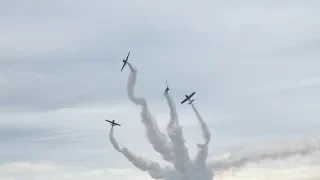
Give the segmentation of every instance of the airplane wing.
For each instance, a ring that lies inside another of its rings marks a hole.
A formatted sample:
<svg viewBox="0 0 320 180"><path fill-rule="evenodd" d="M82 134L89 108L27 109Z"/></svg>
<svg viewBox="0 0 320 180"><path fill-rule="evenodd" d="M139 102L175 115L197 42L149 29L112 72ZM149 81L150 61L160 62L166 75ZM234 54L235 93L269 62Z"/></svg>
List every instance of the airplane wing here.
<svg viewBox="0 0 320 180"><path fill-rule="evenodd" d="M130 53L131 52L129 52L126 58L126 60L128 60Z"/></svg>
<svg viewBox="0 0 320 180"><path fill-rule="evenodd" d="M126 64L126 62L125 61L122 67L121 70L122 71Z"/></svg>
<svg viewBox="0 0 320 180"><path fill-rule="evenodd" d="M187 98L185 99L180 103L182 104L188 100Z"/></svg>
<svg viewBox="0 0 320 180"><path fill-rule="evenodd" d="M116 125L121 126L121 125L112 121L106 120L108 122L112 124L112 125Z"/></svg>
<svg viewBox="0 0 320 180"><path fill-rule="evenodd" d="M194 91L189 97L191 100L191 98L195 93Z"/></svg>

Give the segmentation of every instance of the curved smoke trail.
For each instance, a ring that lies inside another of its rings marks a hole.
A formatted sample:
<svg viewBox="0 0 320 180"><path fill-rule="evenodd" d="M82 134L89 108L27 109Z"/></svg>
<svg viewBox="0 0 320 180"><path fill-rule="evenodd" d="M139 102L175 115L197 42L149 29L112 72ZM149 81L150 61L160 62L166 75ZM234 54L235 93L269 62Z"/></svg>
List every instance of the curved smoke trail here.
<svg viewBox="0 0 320 180"><path fill-rule="evenodd" d="M203 138L205 139L205 144L201 145L197 145L199 146L203 146L206 145L210 142L211 136L211 134L206 123L204 121L200 114L197 110L193 104L192 102L191 105L201 126Z"/></svg>
<svg viewBox="0 0 320 180"><path fill-rule="evenodd" d="M187 147L185 145L185 141L183 135L182 129L179 123L177 111L174 103L171 97L168 92L169 91L165 91L164 95L166 98L170 111L170 121L167 127L168 135L171 140L175 157L175 168L179 170L180 172L185 173L189 170L188 169L192 168L192 164Z"/></svg>
<svg viewBox="0 0 320 180"><path fill-rule="evenodd" d="M148 171L149 174L152 178L157 179L162 179L164 178L163 174L163 170L158 163L151 161L148 160L142 157L139 157L126 148L120 148L113 134L113 127L111 127L111 129L109 133L109 139L113 146L117 151L122 153L134 166L143 171Z"/></svg>
<svg viewBox="0 0 320 180"><path fill-rule="evenodd" d="M188 150L185 145L185 141L183 135L182 130L179 124L177 111L172 99L167 92L164 94L167 100L170 110L170 121L167 127L167 129L171 142L167 140L167 138L160 130L148 109L147 102L144 98L135 97L134 93L134 89L136 82L136 76L137 72L135 68L128 64L131 71L127 87L128 96L135 104L140 105L142 109L141 114L142 121L146 128L149 142L152 144L154 149L161 154L164 160L174 163L175 167L160 167L159 163L148 160L142 157L137 156L126 148L121 149L113 136L113 129L112 127L109 136L110 141L115 149L120 152L136 167L143 171L147 171L150 176L154 179L177 180L212 180L214 176L213 170L227 170L236 167L242 167L248 163L253 162L258 162L267 159L281 159L299 154L303 155L307 155L320 149L320 146L314 147L308 146L304 148L291 151L286 151L275 153L261 153L256 155L252 154L248 156L243 156L237 159L230 159L217 161L206 163L208 155L208 148L211 137L211 135L206 124L193 104L191 104L199 122L201 124L202 134L205 140L205 144L198 144L199 150L195 160L191 161L189 155Z"/></svg>
<svg viewBox="0 0 320 180"><path fill-rule="evenodd" d="M203 144L198 144L199 151L198 152L195 158L194 162L199 166L204 166L206 165L206 161L208 156L208 146L211 139L211 135L207 125L202 118L200 114L197 110L193 104L192 102L191 105L201 126L203 138L205 139L205 143Z"/></svg>
<svg viewBox="0 0 320 180"><path fill-rule="evenodd" d="M120 146L118 144L113 135L114 128L113 130L113 128L115 127L111 126L111 129L109 133L109 139L115 149L119 152L121 152Z"/></svg>
<svg viewBox="0 0 320 180"><path fill-rule="evenodd" d="M127 87L127 91L129 99L136 104L141 106L142 110L140 114L142 121L146 128L148 140L153 146L154 150L161 154L162 158L167 161L172 162L174 162L174 157L172 151L172 145L170 141L168 141L166 135L160 131L160 130L148 108L147 102L144 98L140 97L136 97L134 94L134 88L136 84L136 82L137 70L129 63L128 63L131 72L129 76Z"/></svg>

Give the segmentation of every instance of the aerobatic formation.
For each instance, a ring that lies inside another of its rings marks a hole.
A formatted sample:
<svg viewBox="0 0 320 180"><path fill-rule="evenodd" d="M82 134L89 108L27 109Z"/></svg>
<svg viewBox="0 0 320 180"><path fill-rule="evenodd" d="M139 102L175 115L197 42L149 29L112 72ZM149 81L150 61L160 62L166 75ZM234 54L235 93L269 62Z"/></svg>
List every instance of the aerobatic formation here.
<svg viewBox="0 0 320 180"><path fill-rule="evenodd" d="M167 133L169 138L160 130L149 109L148 106L147 100L142 97L137 97L135 94L135 88L137 77L137 70L133 65L128 62L129 52L127 58L123 60L124 63L121 70L122 71L125 65L129 66L130 72L127 85L127 93L130 100L135 104L141 107L141 112L140 114L142 122L145 127L148 140L151 143L154 150L159 153L164 160L170 163L170 166L162 167L159 163L147 159L132 152L127 148L120 148L120 147L114 136L114 126L120 126L120 124L107 120L112 125L109 135L110 141L115 149L122 154L137 168L148 173L153 179L176 180L211 180L214 176L214 171L223 170L227 170L231 168L240 167L250 162L258 162L261 160L273 158L284 158L298 154L307 155L320 149L318 145L311 147L309 146L290 151L268 153L252 154L250 156L242 157L235 159L231 159L209 162L207 161L208 151L211 135L209 129L194 105L191 97L196 93L194 92L189 95L185 95L185 99L180 103L182 104L188 100L200 124L203 133L202 133L205 143L197 145L198 151L195 157L191 157L185 144L185 141L182 129L179 123L179 119L174 101L173 100L169 93L169 87L167 86L164 92L164 97L165 97L170 110L170 120L167 126Z"/></svg>

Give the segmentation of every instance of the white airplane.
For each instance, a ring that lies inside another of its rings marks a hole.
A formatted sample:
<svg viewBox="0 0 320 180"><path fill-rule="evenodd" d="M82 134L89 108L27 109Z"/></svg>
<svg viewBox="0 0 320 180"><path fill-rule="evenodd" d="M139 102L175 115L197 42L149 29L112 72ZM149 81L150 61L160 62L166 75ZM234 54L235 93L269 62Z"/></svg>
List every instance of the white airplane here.
<svg viewBox="0 0 320 180"><path fill-rule="evenodd" d="M189 103L187 104L191 104L194 100L195 99L191 100L191 97L196 93L194 92L189 95L185 95L186 98L180 103L182 104L189 100Z"/></svg>
<svg viewBox="0 0 320 180"><path fill-rule="evenodd" d="M121 69L121 71L122 71L126 64L127 64L130 53L131 52L129 52L126 58L127 59L123 59L123 63L124 63Z"/></svg>

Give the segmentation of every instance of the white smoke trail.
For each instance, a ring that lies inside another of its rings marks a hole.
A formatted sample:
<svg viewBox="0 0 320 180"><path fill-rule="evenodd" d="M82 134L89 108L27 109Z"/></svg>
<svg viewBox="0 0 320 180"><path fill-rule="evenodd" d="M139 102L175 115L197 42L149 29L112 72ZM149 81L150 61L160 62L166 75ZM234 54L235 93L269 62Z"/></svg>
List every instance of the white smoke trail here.
<svg viewBox="0 0 320 180"><path fill-rule="evenodd" d="M168 91L166 91L165 90L164 95L167 101L170 111L170 120L168 124L167 129L169 130L172 125L173 127L173 124L179 124L178 115L176 109L176 108L173 101L169 95Z"/></svg>
<svg viewBox="0 0 320 180"><path fill-rule="evenodd" d="M115 149L119 152L121 152L121 150L118 144L113 135L113 129L114 131L113 126L111 126L111 129L109 133L109 139Z"/></svg>
<svg viewBox="0 0 320 180"><path fill-rule="evenodd" d="M126 148L120 148L113 134L113 127L111 127L111 129L109 133L109 139L113 146L117 151L122 153L134 166L143 171L148 171L149 174L152 178L157 179L164 179L163 170L158 163L151 161L148 160L140 156L141 157L139 157Z"/></svg>
<svg viewBox="0 0 320 180"><path fill-rule="evenodd" d="M208 156L208 147L211 137L211 135L206 123L205 123L200 114L197 110L193 104L192 102L191 105L201 126L203 138L205 139L205 143L203 144L198 144L199 151L198 152L195 158L194 162L199 166L204 166L206 165L206 161Z"/></svg>
<svg viewBox="0 0 320 180"><path fill-rule="evenodd" d="M131 72L129 76L127 87L127 91L129 99L136 104L141 106L142 110L140 114L142 121L146 128L148 140L153 146L154 150L161 154L162 158L167 161L172 162L174 162L174 157L172 151L172 146L171 142L167 140L167 138L165 134L161 132L159 128L151 114L148 108L147 101L143 98L134 96L134 88L136 84L136 81L137 71L129 62L128 64L130 68Z"/></svg>
<svg viewBox="0 0 320 180"><path fill-rule="evenodd" d="M168 92L169 91L165 91L164 95L166 98L170 111L170 121L167 127L168 134L171 140L175 157L175 168L179 170L180 172L184 173L188 171L188 169L192 168L192 164L187 147L185 145L185 138L184 140L182 129L179 123L177 111L174 103L171 97Z"/></svg>
<svg viewBox="0 0 320 180"><path fill-rule="evenodd" d="M274 160L287 158L299 155L303 156L307 156L318 151L320 151L320 143L318 140L315 145L311 146L312 145L307 145L301 148L297 148L293 150L285 150L281 152L275 152L261 153L261 152L254 154L253 152L252 154L236 158L232 158L232 157L225 160L218 161L212 162L208 162L209 166L216 170L227 170L233 168L240 168L244 166L249 163L258 163L261 161L270 159Z"/></svg>
<svg viewBox="0 0 320 180"><path fill-rule="evenodd" d="M168 133L172 142L168 141L165 135L160 131L147 106L147 101L143 98L138 98L134 96L134 89L136 81L137 70L129 64L131 72L127 86L128 90L128 96L135 104L140 105L142 109L141 113L142 121L146 128L149 142L152 144L154 149L161 154L163 158L176 164L174 168L168 167L160 167L159 163L147 160L147 159L138 156L131 152L126 148L121 149L113 136L113 129L112 127L109 136L110 141L115 149L120 152L135 166L143 171L148 171L149 175L154 179L177 180L211 180L214 176L212 168L215 170L226 170L237 167L242 167L248 163L252 163L267 159L281 159L299 154L304 156L319 150L320 146L314 147L309 146L300 149L265 153L253 154L236 158L227 159L213 162L207 165L206 160L208 156L208 147L211 137L210 133L207 126L193 104L191 104L201 126L203 133L202 133L205 140L205 144L197 144L200 149L194 161L190 162L190 158L188 154L188 151L184 144L184 140L181 128L179 125L178 116L173 101L168 94L165 94L169 105L171 119L168 125Z"/></svg>
<svg viewBox="0 0 320 180"><path fill-rule="evenodd" d="M172 99L171 99L167 93L167 98L170 110L170 115L171 119L168 125L168 132L171 142L167 140L166 136L162 133L160 131L157 125L147 107L147 101L143 98L137 98L134 94L134 89L136 82L136 78L137 70L129 64L131 72L129 76L127 87L128 95L131 101L138 105L140 105L142 109L141 113L142 121L146 128L149 142L152 144L154 149L161 154L163 158L168 160L174 163L174 168L169 167L161 168L158 163L146 160L146 159L135 155L125 148L120 149L113 136L113 128L110 132L109 138L115 149L121 152L130 162L143 171L147 171L152 178L157 179L161 178L168 180L192 180L196 179L203 180L212 180L213 174L211 169L204 165L198 165L191 161L189 155L188 150L185 145L185 141L183 136L182 129L179 124L177 112Z"/></svg>
<svg viewBox="0 0 320 180"><path fill-rule="evenodd" d="M191 105L194 111L199 122L201 126L202 132L203 137L205 140L206 141L204 145L208 144L210 142L211 136L210 132L207 125L204 121L200 114L197 110L193 104L192 102Z"/></svg>

